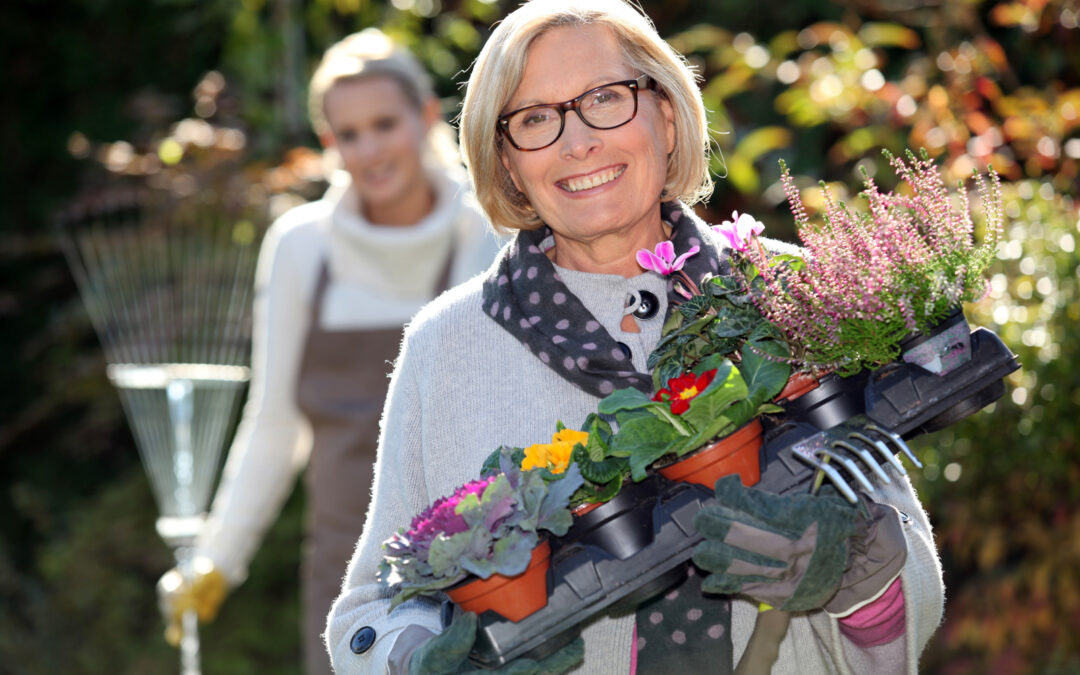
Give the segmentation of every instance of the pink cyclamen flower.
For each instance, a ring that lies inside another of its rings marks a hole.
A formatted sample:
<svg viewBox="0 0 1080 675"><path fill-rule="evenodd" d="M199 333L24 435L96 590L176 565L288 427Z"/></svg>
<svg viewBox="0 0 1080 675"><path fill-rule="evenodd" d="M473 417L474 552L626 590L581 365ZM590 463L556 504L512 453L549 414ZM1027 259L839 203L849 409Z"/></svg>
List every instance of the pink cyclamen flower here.
<svg viewBox="0 0 1080 675"><path fill-rule="evenodd" d="M675 257L674 244L670 241L662 241L656 245L655 252L647 249L641 249L636 252L636 259L640 266L647 270L656 272L666 276L681 270L688 258L699 252L700 246L694 246L682 255Z"/></svg>
<svg viewBox="0 0 1080 675"><path fill-rule="evenodd" d="M720 224L711 228L715 232L720 235L727 246L743 253L748 250L751 237L758 235L763 231L764 225L748 214L740 214L736 211L732 212L732 220L724 221Z"/></svg>

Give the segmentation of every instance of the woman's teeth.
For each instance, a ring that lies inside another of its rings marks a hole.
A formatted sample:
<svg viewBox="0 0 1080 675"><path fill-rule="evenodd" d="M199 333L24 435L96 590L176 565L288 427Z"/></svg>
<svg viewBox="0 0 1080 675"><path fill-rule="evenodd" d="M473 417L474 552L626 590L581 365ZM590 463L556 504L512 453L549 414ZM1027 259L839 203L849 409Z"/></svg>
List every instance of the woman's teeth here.
<svg viewBox="0 0 1080 675"><path fill-rule="evenodd" d="M626 167L621 165L620 167L610 169L582 177L570 179L562 182L561 185L564 189L570 192L575 192L596 187L612 181L623 173Z"/></svg>

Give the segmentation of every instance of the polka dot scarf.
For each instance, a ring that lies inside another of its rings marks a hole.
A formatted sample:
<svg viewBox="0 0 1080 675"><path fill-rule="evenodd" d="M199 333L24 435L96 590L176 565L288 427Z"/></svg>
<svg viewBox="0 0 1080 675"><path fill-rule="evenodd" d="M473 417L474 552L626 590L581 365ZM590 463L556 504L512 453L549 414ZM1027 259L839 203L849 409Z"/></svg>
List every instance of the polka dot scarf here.
<svg viewBox="0 0 1080 675"><path fill-rule="evenodd" d="M483 310L523 344L538 358L566 380L596 397L604 397L616 390L632 387L651 394L651 376L636 370L616 341L564 284L542 247L552 231L546 227L520 232L492 275L483 284ZM707 273L715 273L719 268L717 250L706 225L679 201L661 204L661 218L672 227L672 239L676 252L683 252L696 245L703 249L685 262L684 271L696 284ZM674 293L673 283L668 281L669 310L684 298Z"/></svg>

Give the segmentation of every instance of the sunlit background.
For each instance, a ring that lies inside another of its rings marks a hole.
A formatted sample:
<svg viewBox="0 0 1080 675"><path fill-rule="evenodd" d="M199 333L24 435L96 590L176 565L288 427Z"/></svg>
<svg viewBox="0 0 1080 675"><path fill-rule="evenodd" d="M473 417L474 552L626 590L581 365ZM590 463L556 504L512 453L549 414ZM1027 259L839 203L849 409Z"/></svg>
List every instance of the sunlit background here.
<svg viewBox="0 0 1080 675"><path fill-rule="evenodd" d="M117 397L105 378L103 355L56 243L51 222L61 208L101 209L139 186L182 196L215 190L273 215L322 193L322 163L304 114L306 80L323 48L353 30L377 24L416 51L436 76L448 119L456 112L465 72L494 22L515 3L460 0L71 0L64 3L5 3L0 12L0 55L8 104L0 123L5 175L0 184L0 319L2 331L0 449L0 671L18 673L165 673L177 671L177 653L165 644L152 587L171 563L171 553L154 532L155 506ZM880 0L761 2L667 0L642 3L663 34L698 67L715 134L717 190L701 214L718 221L735 209L760 217L774 236L793 237L776 161L785 158L814 203L821 179L840 195L854 195L864 169L887 188L895 183L879 149L926 148L954 183L991 164L1002 176L1009 220L986 298L965 308L970 321L998 332L1024 365L1008 378L1006 396L976 416L916 443L926 467L916 478L937 534L948 586L946 617L923 660L927 673L1080 673L1080 465L1076 439L1080 409L1080 269L1077 176L1080 165L1080 6L1065 0ZM299 670L298 560L304 495L297 490L254 561L249 580L228 598L217 621L202 632L206 673L293 673Z"/></svg>

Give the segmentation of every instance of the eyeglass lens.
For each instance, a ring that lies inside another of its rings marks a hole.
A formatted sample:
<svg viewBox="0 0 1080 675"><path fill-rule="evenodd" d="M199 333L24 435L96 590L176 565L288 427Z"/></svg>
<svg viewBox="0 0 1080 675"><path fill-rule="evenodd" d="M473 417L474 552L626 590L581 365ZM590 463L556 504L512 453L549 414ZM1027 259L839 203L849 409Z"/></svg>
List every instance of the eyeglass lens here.
<svg viewBox="0 0 1080 675"><path fill-rule="evenodd" d="M577 99L576 111L587 125L600 129L608 129L623 125L631 120L636 112L636 92L627 84L620 83L602 86L587 92ZM563 125L563 109L557 105L532 107L521 110L509 117L505 129L515 144L522 149L538 149L551 144L560 136Z"/></svg>

